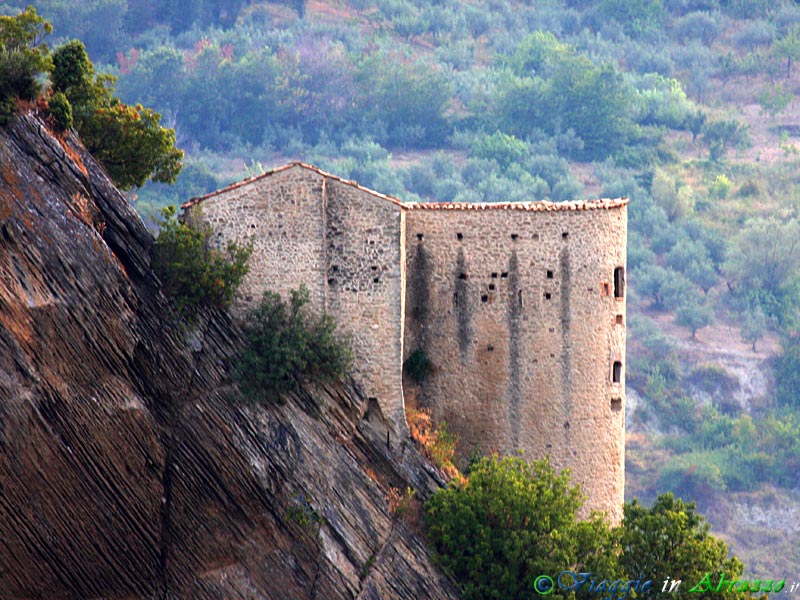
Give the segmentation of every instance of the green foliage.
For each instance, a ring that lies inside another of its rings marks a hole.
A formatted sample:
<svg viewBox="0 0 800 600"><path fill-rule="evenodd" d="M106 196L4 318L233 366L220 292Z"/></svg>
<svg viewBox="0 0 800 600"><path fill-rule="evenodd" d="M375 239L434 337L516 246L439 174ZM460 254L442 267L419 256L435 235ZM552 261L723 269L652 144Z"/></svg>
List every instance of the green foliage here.
<svg viewBox="0 0 800 600"><path fill-rule="evenodd" d="M527 144L513 136L497 131L489 136L482 136L478 138L471 151L471 155L478 158L495 160L505 170L513 164L522 162L526 159L530 152Z"/></svg>
<svg viewBox="0 0 800 600"><path fill-rule="evenodd" d="M469 479L438 491L426 503L426 518L429 540L440 562L461 583L464 599L501 598L511 600L526 599L536 594L533 585L538 575L559 572L571 566L576 570L597 571L612 577L615 569L614 535L599 517L594 516L587 521L577 522L576 515L582 499L578 488L570 485L568 473L557 474L547 460L528 463L520 458L494 457L479 460L470 471Z"/></svg>
<svg viewBox="0 0 800 600"><path fill-rule="evenodd" d="M73 117L70 103L66 96L61 92L57 92L49 99L48 106L48 112L53 119L54 125L57 131L64 131L70 129L73 124Z"/></svg>
<svg viewBox="0 0 800 600"><path fill-rule="evenodd" d="M296 388L305 382L321 383L341 379L346 375L352 361L352 356L347 342L340 339L335 333L336 325L331 315L312 316L309 312L307 305L310 299L309 291L304 285L298 290L292 290L288 304L275 292L266 292L261 302L249 312L244 324L247 344L236 360L235 374L241 389L247 397L257 402L281 403L281 394Z"/></svg>
<svg viewBox="0 0 800 600"><path fill-rule="evenodd" d="M676 312L676 323L681 326L687 327L691 332L692 339L696 339L696 332L702 328L712 324L714 320L713 310L706 304L695 301L691 299L679 306Z"/></svg>
<svg viewBox="0 0 800 600"><path fill-rule="evenodd" d="M775 365L775 372L777 384L776 396L779 403L785 406L800 407L800 341L797 337L789 336L784 336L782 343L782 352Z"/></svg>
<svg viewBox="0 0 800 600"><path fill-rule="evenodd" d="M48 71L51 65L48 48L41 40L51 32L53 27L30 6L16 16L0 16L0 122L14 111L14 99L33 100L41 93L41 87L37 78L40 73Z"/></svg>
<svg viewBox="0 0 800 600"><path fill-rule="evenodd" d="M123 104L113 94L114 78L109 76L95 76L93 66L81 41L72 41L58 48L53 54L52 82L54 91L64 93L71 104L76 128L88 150L105 166L116 185L124 189L142 186L149 178L159 182L174 183L182 167L183 152L176 148L176 130L160 127L161 114L140 105L131 106Z"/></svg>
<svg viewBox="0 0 800 600"><path fill-rule="evenodd" d="M709 534L709 525L703 517L696 513L696 505L692 502L686 503L676 498L669 492L658 497L652 507L646 509L635 499L624 506L621 564L625 572L632 577L659 581L663 573L680 573L685 586L689 582L698 582L708 572L715 574L723 573L731 580L738 578L743 573L743 565L737 558L728 558L727 545ZM713 597L732 597L733 593L721 592Z"/></svg>
<svg viewBox="0 0 800 600"><path fill-rule="evenodd" d="M249 270L248 260L253 248L245 248L233 242L229 242L224 250L215 246L210 226L182 222L177 219L175 206L164 209L159 234L153 249L153 268L162 282L164 292L174 300L179 311L190 320L196 312L204 307L225 308L230 305L240 284Z"/></svg>
<svg viewBox="0 0 800 600"><path fill-rule="evenodd" d="M403 371L408 376L417 384L422 383L426 380L432 369L432 365L426 353L423 349L419 348L412 352L403 364Z"/></svg>

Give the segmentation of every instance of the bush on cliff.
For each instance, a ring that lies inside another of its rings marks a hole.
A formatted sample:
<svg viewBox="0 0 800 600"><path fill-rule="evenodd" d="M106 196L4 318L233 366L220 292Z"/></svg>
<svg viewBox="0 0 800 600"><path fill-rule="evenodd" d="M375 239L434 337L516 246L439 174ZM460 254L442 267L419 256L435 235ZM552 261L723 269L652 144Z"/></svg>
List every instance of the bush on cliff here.
<svg viewBox="0 0 800 600"><path fill-rule="evenodd" d="M309 289L302 285L299 290L291 290L289 303L282 300L279 294L272 292L265 292L263 299L249 314L243 326L249 343L237 358L235 373L243 393L254 401L280 403L282 393L296 388L303 382L323 383L343 378L349 369L352 359L348 343L336 335L336 323L330 315L312 316L306 306L310 299Z"/></svg>
<svg viewBox="0 0 800 600"><path fill-rule="evenodd" d="M179 311L185 317L190 318L202 307L226 308L230 305L240 284L249 270L248 262L252 249L230 242L223 248L215 246L210 226L178 221L174 205L164 209L159 234L154 247L152 265L163 284L165 293L174 300Z"/></svg>
<svg viewBox="0 0 800 600"><path fill-rule="evenodd" d="M459 581L465 600L480 599L526 600L544 595L569 598L589 597L618 599L649 596L660 591L665 577L681 579L680 595L692 596L689 588L705 597L714 591L714 597L743 597L752 582L743 580L730 590L730 583L739 579L744 567L736 557L729 558L726 543L710 535L708 522L696 512L694 503L684 503L670 493L659 496L651 508L642 507L636 499L625 505L622 526L611 528L597 513L585 521L576 520L582 500L578 487L570 484L568 472L557 473L547 460L528 463L518 457L483 458L470 469L468 479L454 480L448 488L437 491L425 504L429 542L440 564ZM721 577L724 581L717 593L716 589Z"/></svg>

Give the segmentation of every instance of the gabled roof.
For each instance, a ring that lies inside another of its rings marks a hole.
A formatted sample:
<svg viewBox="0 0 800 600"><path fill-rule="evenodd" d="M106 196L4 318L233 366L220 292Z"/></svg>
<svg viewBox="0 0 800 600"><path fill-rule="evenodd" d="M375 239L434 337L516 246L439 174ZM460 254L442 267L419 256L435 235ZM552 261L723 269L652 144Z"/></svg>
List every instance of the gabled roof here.
<svg viewBox="0 0 800 600"><path fill-rule="evenodd" d="M182 204L181 208L186 209L198 204L205 200L250 184L295 167L303 168L314 172L325 178L331 179L397 205L406 210L474 211L514 210L539 212L608 209L626 206L630 200L626 198L587 200L583 201L553 202L547 201L513 202L458 203L448 202L404 202L397 198L366 188L351 180L347 180L300 161L294 161L285 165L268 171L262 174L248 178L202 196L194 198Z"/></svg>
<svg viewBox="0 0 800 600"><path fill-rule="evenodd" d="M326 178L348 185L373 196L401 206L406 206L400 199L366 188L351 180L347 180L324 171L312 165L298 161L294 161L282 166L268 171L262 174L248 178L202 196L194 198L181 205L181 208L185 209L200 203L205 200L235 189L242 187L284 171L297 167L303 168L314 172Z"/></svg>

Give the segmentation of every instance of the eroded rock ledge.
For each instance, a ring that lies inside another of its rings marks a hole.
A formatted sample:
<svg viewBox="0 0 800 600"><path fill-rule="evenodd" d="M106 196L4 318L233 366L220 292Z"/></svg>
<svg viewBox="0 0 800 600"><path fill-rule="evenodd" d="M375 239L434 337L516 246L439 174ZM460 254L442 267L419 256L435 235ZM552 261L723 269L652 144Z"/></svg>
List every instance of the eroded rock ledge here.
<svg viewBox="0 0 800 600"><path fill-rule="evenodd" d="M55 138L35 115L24 115L0 129L0 595L1 599L44 598L406 599L459 597L451 582L437 571L417 533L388 513L387 488L413 486L421 499L442 483L407 440L387 440L381 416L351 385L301 391L281 407L253 408L230 403L226 369L241 337L225 313L206 314L191 333L170 325L170 309L148 264L152 239L133 210L74 137Z"/></svg>

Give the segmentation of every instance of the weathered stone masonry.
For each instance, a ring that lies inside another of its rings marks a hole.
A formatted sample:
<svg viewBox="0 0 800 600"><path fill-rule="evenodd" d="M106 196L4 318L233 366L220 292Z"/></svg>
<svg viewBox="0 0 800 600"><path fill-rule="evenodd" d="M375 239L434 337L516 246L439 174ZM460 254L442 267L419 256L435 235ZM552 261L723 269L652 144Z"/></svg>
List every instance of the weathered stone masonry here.
<svg viewBox="0 0 800 600"><path fill-rule="evenodd" d="M311 290L314 308L330 312L353 340L357 376L368 396L375 398L395 436L408 435L404 415L402 363L415 349L423 349L433 364L433 372L416 391L418 402L430 407L436 421L445 420L459 439L458 455L463 461L476 452L512 453L520 449L531 459L549 454L557 467L569 467L587 495L587 508L606 510L614 520L621 518L624 481L625 256L628 200L557 203L542 202L482 204L404 203L300 163L293 163L184 204L212 225L222 246L232 239L254 244L251 271L243 286L244 304L257 300L268 289L284 294L303 283Z"/></svg>

